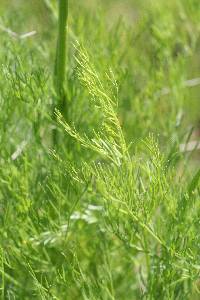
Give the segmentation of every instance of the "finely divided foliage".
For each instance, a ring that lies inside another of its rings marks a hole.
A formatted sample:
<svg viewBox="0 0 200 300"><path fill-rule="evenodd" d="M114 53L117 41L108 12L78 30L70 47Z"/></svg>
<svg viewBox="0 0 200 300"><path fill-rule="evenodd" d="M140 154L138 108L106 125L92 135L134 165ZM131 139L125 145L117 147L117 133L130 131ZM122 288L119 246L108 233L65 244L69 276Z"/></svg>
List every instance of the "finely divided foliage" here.
<svg viewBox="0 0 200 300"><path fill-rule="evenodd" d="M69 1L69 23L66 31L68 1L32 1L30 6L23 0L13 0L13 5L20 9L19 14L3 0L0 8L6 15L0 22L2 45L0 52L1 71L0 78L1 127L0 174L0 294L2 299L78 299L91 300L138 299L155 300L160 299L198 300L200 296L199 232L200 196L199 180L200 176L198 144L199 135L198 118L196 111L199 88L198 58L200 31L199 23L200 15L198 0L158 1L91 1ZM191 141L195 141L196 148L188 151ZM66 50L66 35L68 31L69 36ZM55 41L58 34L58 41L56 46Z"/></svg>

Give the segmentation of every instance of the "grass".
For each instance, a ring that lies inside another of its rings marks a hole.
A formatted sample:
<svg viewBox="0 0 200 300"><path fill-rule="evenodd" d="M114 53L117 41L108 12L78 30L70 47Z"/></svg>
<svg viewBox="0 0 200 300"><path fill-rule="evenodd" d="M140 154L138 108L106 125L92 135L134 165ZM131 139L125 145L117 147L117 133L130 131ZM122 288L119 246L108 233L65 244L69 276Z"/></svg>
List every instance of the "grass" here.
<svg viewBox="0 0 200 300"><path fill-rule="evenodd" d="M29 2L22 0L11 0L11 6L2 0L0 6L3 17L0 21L1 39L0 60L1 69L0 78L0 122L1 126L0 145L0 299L87 299L91 300L138 299L154 300L161 299L198 300L200 291L199 278L200 267L199 262L199 217L200 213L199 196L199 150L187 151L188 142L199 141L198 95L199 91L199 48L200 34L198 0L158 1L102 1L69 1L68 32L67 52L65 48L66 40L65 16L56 46L59 21L57 1L35 0ZM67 99L67 115L62 107L63 94ZM52 145L52 134L56 131L59 137ZM55 55L57 48L56 70L55 74ZM54 109L56 117L51 117Z"/></svg>

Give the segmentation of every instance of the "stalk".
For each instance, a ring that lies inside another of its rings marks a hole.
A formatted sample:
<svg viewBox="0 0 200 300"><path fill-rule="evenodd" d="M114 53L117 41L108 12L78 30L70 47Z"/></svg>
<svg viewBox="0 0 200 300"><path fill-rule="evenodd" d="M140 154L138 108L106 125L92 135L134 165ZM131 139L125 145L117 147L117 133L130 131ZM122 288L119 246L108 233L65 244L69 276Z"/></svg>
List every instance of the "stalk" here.
<svg viewBox="0 0 200 300"><path fill-rule="evenodd" d="M61 112L62 114L66 115L67 113L66 97L65 92L65 87L64 89L66 78L66 53L67 31L68 9L68 0L58 0L58 33L57 44L55 61L54 78L54 87L56 92L58 104L58 108ZM57 134L56 130L54 130L54 135L53 139L54 141L54 145L57 141Z"/></svg>
<svg viewBox="0 0 200 300"><path fill-rule="evenodd" d="M59 0L59 10L58 29L58 33L57 48L56 52L55 69L55 87L56 91L59 96L63 96L64 90L65 75L66 65L66 44L67 32L66 25L67 27L68 9L68 0Z"/></svg>

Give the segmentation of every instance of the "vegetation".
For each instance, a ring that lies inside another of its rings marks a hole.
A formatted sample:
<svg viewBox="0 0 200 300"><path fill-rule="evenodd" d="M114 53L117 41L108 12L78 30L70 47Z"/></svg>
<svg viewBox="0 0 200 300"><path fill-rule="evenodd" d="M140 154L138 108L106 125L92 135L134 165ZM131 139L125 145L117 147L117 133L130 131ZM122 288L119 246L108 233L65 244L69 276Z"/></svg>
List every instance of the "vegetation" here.
<svg viewBox="0 0 200 300"><path fill-rule="evenodd" d="M58 2L54 0L9 0L1 0L0 7L1 16L0 25L1 37L0 60L1 69L0 76L0 125L0 291L1 299L65 299L112 300L116 299L175 300L198 300L200 296L200 238L199 227L200 207L199 198L200 194L199 145L199 80L200 19L199 0L150 0L69 1L68 40L66 50L66 32L67 10L59 10L65 13L64 19L58 18ZM51 139L55 132L59 139ZM59 36L56 44L60 24Z"/></svg>

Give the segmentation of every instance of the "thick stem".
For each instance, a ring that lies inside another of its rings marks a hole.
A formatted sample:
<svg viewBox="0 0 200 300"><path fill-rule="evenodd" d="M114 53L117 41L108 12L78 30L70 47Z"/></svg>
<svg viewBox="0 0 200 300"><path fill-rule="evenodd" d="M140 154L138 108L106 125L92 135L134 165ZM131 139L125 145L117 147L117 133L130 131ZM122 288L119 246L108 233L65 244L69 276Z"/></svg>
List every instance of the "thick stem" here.
<svg viewBox="0 0 200 300"><path fill-rule="evenodd" d="M66 48L67 30L66 25L67 27L68 9L68 0L59 0L59 12L58 29L58 33L57 48L56 52L55 71L55 88L57 93L59 97L61 96L62 98L64 91L65 74L66 68Z"/></svg>
<svg viewBox="0 0 200 300"><path fill-rule="evenodd" d="M68 8L68 0L57 0L59 1L59 5L58 12L59 13L58 20L58 32L57 45L55 62L54 79L54 87L56 92L57 98L57 106L60 111L66 116L67 114L67 107L65 91L66 63L66 52L67 30ZM54 144L57 144L57 132L58 131L54 130L53 135ZM54 106L53 111L55 108Z"/></svg>

